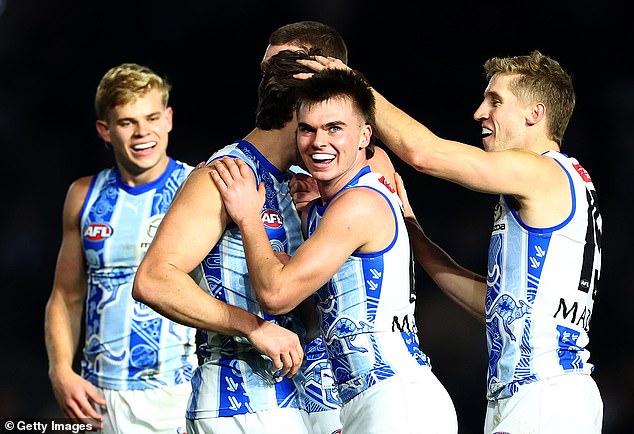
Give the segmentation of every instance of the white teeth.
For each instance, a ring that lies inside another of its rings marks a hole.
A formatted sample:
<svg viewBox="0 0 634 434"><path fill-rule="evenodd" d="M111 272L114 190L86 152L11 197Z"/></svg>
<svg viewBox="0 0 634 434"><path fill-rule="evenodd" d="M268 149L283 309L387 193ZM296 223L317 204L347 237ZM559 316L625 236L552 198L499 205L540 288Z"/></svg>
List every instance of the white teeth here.
<svg viewBox="0 0 634 434"><path fill-rule="evenodd" d="M335 157L334 155L330 154L314 154L310 157L314 160L317 161L329 161L334 159Z"/></svg>
<svg viewBox="0 0 634 434"><path fill-rule="evenodd" d="M154 142L147 142L149 143L140 144L133 146L133 149L139 151L137 150L142 150L147 149L153 147L158 143Z"/></svg>
<svg viewBox="0 0 634 434"><path fill-rule="evenodd" d="M493 132L493 131L485 127L482 127L481 135L484 137L486 137L490 136Z"/></svg>

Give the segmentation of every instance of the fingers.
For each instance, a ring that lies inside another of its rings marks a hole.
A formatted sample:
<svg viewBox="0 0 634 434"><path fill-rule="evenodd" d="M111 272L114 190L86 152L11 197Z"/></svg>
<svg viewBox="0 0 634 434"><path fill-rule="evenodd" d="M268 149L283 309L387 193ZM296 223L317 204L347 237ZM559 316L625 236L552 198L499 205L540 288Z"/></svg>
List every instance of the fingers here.
<svg viewBox="0 0 634 434"><path fill-rule="evenodd" d="M230 186L235 182L245 179L255 179L253 172L249 165L239 158L233 158L225 156L215 161L213 167L226 186Z"/></svg>
<svg viewBox="0 0 634 434"><path fill-rule="evenodd" d="M103 428L102 424L103 418L91 404L89 400L84 397L77 399L71 399L67 402L67 406L63 409L65 414L70 420L77 422L81 422L87 419L91 419L97 422L95 428ZM96 392L92 391L92 393L100 400L92 400L99 405L105 405L105 401ZM91 391L86 390L87 395L91 393Z"/></svg>
<svg viewBox="0 0 634 434"><path fill-rule="evenodd" d="M293 74L293 78L297 79L301 79L303 80L311 78L314 74L315 73L311 73L305 72L303 73L299 73Z"/></svg>
<svg viewBox="0 0 634 434"><path fill-rule="evenodd" d="M214 170L210 171L210 175L219 190L224 191L233 185L236 180L242 178L241 165L248 167L242 160L225 156L219 159L214 161L212 166Z"/></svg>
<svg viewBox="0 0 634 434"><path fill-rule="evenodd" d="M315 55L314 59L298 59L297 62L312 69L317 72L321 71L325 69L351 69L344 63L339 59L334 57L316 56Z"/></svg>
<svg viewBox="0 0 634 434"><path fill-rule="evenodd" d="M290 353L291 358L292 366L288 373L287 372L287 377L290 378L296 374L302 366L304 355L303 349L299 346L296 350Z"/></svg>
<svg viewBox="0 0 634 434"><path fill-rule="evenodd" d="M277 359L273 363L274 374L279 377L285 376L290 378L298 372L302 365L304 353L300 346L288 352L281 353Z"/></svg>
<svg viewBox="0 0 634 434"><path fill-rule="evenodd" d="M314 59L301 59L295 60L299 63L311 69L316 72L322 71L326 69L338 69L349 70L350 68L344 63L339 59L333 57L315 56ZM294 78L299 79L307 79L313 76L314 73L305 72L303 73L298 73L293 75Z"/></svg>

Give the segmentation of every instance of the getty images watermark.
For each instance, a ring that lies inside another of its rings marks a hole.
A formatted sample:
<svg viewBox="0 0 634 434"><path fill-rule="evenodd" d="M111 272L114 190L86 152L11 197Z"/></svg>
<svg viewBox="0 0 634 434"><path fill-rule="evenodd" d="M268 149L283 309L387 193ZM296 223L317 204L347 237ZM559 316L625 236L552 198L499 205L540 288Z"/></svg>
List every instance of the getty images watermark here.
<svg viewBox="0 0 634 434"><path fill-rule="evenodd" d="M46 433L62 433L64 434L71 433L75 434L92 431L96 424L88 422L81 423L77 422L73 422L67 419L44 419L40 418L36 419L15 418L13 419L3 419L2 422L3 433L25 432Z"/></svg>

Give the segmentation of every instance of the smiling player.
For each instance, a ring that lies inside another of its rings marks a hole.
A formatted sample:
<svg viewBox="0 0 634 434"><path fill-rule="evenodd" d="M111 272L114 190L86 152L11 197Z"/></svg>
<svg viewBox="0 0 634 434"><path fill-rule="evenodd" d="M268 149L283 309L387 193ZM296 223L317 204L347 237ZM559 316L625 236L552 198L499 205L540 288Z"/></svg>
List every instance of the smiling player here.
<svg viewBox="0 0 634 434"><path fill-rule="evenodd" d="M95 175L78 179L69 188L63 211L63 237L57 264L53 289L46 310L45 326L50 378L57 401L68 418L78 422L86 418L94 418L106 433L174 433L185 425L185 412L190 390L190 381L195 365L195 330L170 321L130 296L136 270L179 186L193 168L172 159L167 155L168 136L172 128L172 108L168 106L169 83L146 67L129 63L112 68L103 77L97 89L95 104L97 115L96 127L100 136L113 151L116 165ZM85 340L81 376L72 370L72 365L80 334L84 301L86 306Z"/></svg>

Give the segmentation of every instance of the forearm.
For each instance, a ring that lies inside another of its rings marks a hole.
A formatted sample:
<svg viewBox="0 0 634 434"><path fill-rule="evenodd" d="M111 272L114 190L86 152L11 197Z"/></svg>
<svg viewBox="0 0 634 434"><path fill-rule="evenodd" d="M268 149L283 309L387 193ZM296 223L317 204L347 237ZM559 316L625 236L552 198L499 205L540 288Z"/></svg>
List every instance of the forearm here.
<svg viewBox="0 0 634 434"><path fill-rule="evenodd" d="M292 274L284 272L284 265L271 249L270 241L262 224L260 218L242 221L239 225L243 238L243 242L251 284L258 296L259 300L266 311L271 314L280 314L289 312L301 302L302 298L295 298L288 288L293 286L289 279Z"/></svg>
<svg viewBox="0 0 634 434"><path fill-rule="evenodd" d="M57 373L66 370L72 370L72 366L74 358L79 342L81 331L81 326L83 307L83 297L78 297L71 299L63 296L60 292L54 290L47 304L45 312L45 342L49 364L49 376L57 375Z"/></svg>
<svg viewBox="0 0 634 434"><path fill-rule="evenodd" d="M433 157L433 146L439 138L423 125L392 104L384 97L375 90L373 90L376 100L376 129L377 135L385 145L389 147L398 157L415 168L419 171L426 171L428 160Z"/></svg>
<svg viewBox="0 0 634 434"><path fill-rule="evenodd" d="M164 316L178 323L195 328L213 331L221 334L233 336L249 336L262 320L254 314L219 300L207 293L185 272L170 264L158 265L141 266L134 281L133 294L134 298L146 304Z"/></svg>
<svg viewBox="0 0 634 434"><path fill-rule="evenodd" d="M458 264L443 250L428 238L416 220L410 217L406 219L406 223L416 261L419 263L436 284L444 293L478 319L484 322L485 316L486 278L464 268Z"/></svg>

